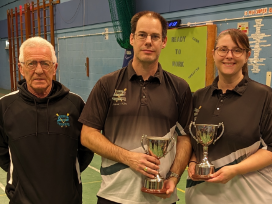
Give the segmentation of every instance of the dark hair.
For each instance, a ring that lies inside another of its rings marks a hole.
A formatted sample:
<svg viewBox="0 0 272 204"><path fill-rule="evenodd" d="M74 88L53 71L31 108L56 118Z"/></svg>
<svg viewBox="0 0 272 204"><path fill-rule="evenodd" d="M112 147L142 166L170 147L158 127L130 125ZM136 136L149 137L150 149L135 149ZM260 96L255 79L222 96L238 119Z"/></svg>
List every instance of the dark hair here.
<svg viewBox="0 0 272 204"><path fill-rule="evenodd" d="M162 30L162 39L166 39L165 38L167 34L167 31L168 25L166 20L158 13L151 11L142 11L137 13L132 17L131 22L131 33L135 33L138 20L143 16L146 16L151 17L155 19L157 19L161 22Z"/></svg>
<svg viewBox="0 0 272 204"><path fill-rule="evenodd" d="M226 35L230 35L234 43L239 47L239 43L246 51L247 54L250 50L251 50L248 37L245 33L238 29L228 29L223 31L217 36L217 40L216 38L214 49L216 48L218 41L220 38ZM242 68L242 71L243 75L248 75L248 66L246 62Z"/></svg>

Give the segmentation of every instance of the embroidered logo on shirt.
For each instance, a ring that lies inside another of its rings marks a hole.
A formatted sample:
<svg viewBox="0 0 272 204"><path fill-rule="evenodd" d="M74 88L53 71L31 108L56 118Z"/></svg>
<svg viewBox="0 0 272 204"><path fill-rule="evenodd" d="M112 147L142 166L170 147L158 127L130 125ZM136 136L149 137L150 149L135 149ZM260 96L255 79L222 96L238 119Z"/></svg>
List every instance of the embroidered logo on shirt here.
<svg viewBox="0 0 272 204"><path fill-rule="evenodd" d="M116 90L115 88L115 91L113 95L112 100L114 101L113 105L127 105L126 100L126 93L127 89L126 88L123 90Z"/></svg>
<svg viewBox="0 0 272 204"><path fill-rule="evenodd" d="M70 126L69 119L69 113L68 113L65 115L60 115L57 113L56 115L58 116L57 123L59 126L64 127L69 127Z"/></svg>

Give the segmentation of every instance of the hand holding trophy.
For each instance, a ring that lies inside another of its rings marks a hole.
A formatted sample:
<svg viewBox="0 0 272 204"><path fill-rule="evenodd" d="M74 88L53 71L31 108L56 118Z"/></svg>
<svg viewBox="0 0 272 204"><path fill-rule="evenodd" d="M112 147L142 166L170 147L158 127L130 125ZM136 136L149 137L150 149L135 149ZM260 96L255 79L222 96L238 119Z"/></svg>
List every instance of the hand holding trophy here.
<svg viewBox="0 0 272 204"><path fill-rule="evenodd" d="M143 135L141 140L141 144L146 153L159 159L163 157L168 153L170 152L173 147L175 143L175 140L173 136L169 137L171 138L158 137L154 137ZM142 192L160 194L166 193L166 189L163 189L164 178L159 174L159 170L158 169L158 173L155 178L146 178L144 182L144 185L141 190ZM144 146L144 141L146 142L147 146L147 151ZM168 151L168 148L171 143L171 146Z"/></svg>
<svg viewBox="0 0 272 204"><path fill-rule="evenodd" d="M201 163L195 165L195 175L193 175L193 178L201 180L205 180L209 179L211 174L214 173L214 165L209 162L208 159L208 146L213 143L213 144L223 135L224 131L224 127L223 122L218 125L208 124L195 124L195 122L191 122L189 128L189 130L193 138L199 143L203 146L203 158ZM222 127L222 131L220 135L216 138L217 133L218 129L221 125ZM196 138L193 134L191 130L192 125L195 127L196 131Z"/></svg>

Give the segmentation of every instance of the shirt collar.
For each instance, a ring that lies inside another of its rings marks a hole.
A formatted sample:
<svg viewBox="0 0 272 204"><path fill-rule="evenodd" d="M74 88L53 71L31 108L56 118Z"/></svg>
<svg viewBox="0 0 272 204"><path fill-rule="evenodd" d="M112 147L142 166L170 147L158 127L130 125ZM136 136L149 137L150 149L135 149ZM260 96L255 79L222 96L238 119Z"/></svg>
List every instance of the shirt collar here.
<svg viewBox="0 0 272 204"><path fill-rule="evenodd" d="M158 64L158 68L154 76L150 76L148 80L148 81L157 82L161 83L162 81L163 74L161 65L160 64L159 62ZM135 71L132 66L132 60L130 60L127 67L128 71L128 77L130 81L134 80L142 76L137 75Z"/></svg>
<svg viewBox="0 0 272 204"><path fill-rule="evenodd" d="M227 90L227 92L234 92L241 96L242 96L246 89L249 81L250 80L248 76L249 75L244 75L243 79L237 84L233 90ZM214 95L218 93L222 93L222 90L218 88L218 86L219 76L217 76L214 80L211 86L212 90L212 95Z"/></svg>

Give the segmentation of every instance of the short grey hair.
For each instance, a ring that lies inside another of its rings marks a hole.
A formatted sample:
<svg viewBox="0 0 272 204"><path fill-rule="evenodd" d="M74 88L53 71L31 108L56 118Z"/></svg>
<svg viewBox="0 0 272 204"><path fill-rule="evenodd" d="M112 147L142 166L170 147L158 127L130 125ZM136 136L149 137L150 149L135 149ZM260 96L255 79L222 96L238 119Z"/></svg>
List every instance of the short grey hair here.
<svg viewBox="0 0 272 204"><path fill-rule="evenodd" d="M20 62L24 62L24 49L27 47L42 47L47 46L50 50L52 54L52 60L55 64L57 61L57 59L54 48L51 43L44 39L45 38L40 37L36 36L38 37L33 37L29 38L25 41L24 41L20 47L19 63Z"/></svg>

